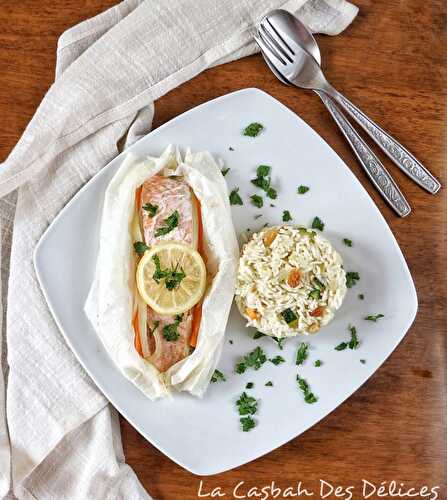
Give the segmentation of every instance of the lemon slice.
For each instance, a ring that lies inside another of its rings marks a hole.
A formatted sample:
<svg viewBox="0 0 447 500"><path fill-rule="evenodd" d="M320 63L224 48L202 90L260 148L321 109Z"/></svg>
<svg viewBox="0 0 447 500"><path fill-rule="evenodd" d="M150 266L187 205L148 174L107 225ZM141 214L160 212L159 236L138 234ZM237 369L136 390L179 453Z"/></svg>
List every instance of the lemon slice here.
<svg viewBox="0 0 447 500"><path fill-rule="evenodd" d="M189 245L178 242L164 242L155 245L145 252L138 264L136 272L136 282L139 293L148 306L161 315L176 315L187 311L200 301L204 293L206 284L206 267L200 254Z"/></svg>

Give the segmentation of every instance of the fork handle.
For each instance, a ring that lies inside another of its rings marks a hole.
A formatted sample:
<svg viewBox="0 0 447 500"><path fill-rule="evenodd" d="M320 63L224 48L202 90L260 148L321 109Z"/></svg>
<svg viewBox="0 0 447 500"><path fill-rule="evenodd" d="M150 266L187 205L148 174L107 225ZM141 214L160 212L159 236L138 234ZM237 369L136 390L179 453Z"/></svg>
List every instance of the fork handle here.
<svg viewBox="0 0 447 500"><path fill-rule="evenodd" d="M407 175L423 188L434 195L440 189L441 185L439 181L402 145L380 127L371 119L334 88L329 85L324 91L333 99L350 115L353 120L358 123L391 160Z"/></svg>
<svg viewBox="0 0 447 500"><path fill-rule="evenodd" d="M380 161L351 125L346 118L324 91L315 90L325 105L353 150L360 163L375 186L387 202L395 211L399 216L404 217L408 215L411 211L409 204L389 173Z"/></svg>

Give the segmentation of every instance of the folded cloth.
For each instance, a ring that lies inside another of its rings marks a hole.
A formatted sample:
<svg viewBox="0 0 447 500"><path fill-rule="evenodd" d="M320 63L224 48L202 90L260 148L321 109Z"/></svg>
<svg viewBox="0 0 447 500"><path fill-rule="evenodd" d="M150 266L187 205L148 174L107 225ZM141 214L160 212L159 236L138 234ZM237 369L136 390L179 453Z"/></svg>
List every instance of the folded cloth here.
<svg viewBox="0 0 447 500"><path fill-rule="evenodd" d="M62 338L48 310L37 282L32 263L32 254L36 243L53 218L80 187L119 152L118 144L125 147L150 130L153 114L153 102L159 97L209 67L254 53L256 48L252 38L254 24L270 9L283 8L295 12L315 32L337 34L349 25L358 9L344 0L135 0L125 0L107 11L65 32L58 41L56 79L18 143L0 170L0 214L2 294L1 341L3 346L0 375L0 496L15 495L19 498L80 498L148 498L133 472L124 462L116 414L76 360Z"/></svg>

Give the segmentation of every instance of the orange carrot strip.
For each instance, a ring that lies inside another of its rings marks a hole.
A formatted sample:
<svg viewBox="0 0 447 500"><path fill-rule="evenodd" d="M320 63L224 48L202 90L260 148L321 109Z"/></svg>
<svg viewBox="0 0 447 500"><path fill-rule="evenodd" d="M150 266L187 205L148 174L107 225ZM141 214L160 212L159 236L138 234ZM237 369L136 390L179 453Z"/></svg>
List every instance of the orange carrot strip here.
<svg viewBox="0 0 447 500"><path fill-rule="evenodd" d="M136 208L138 211L141 205L141 199L142 189L142 185L136 189L135 194L135 202Z"/></svg>
<svg viewBox="0 0 447 500"><path fill-rule="evenodd" d="M141 343L140 333L139 328L139 324L138 311L136 311L132 323L134 330L135 334L134 341L135 348L140 355L142 357L143 357L143 353Z"/></svg>
<svg viewBox="0 0 447 500"><path fill-rule="evenodd" d="M201 321L202 313L202 304L200 303L194 307L192 323L190 339L189 338L189 343L192 347L196 347Z"/></svg>
<svg viewBox="0 0 447 500"><path fill-rule="evenodd" d="M189 343L192 347L196 347L201 321L202 313L202 304L200 303L194 307L193 314L191 332ZM196 205L197 212L198 226L198 239L197 250L201 255L204 260L205 260L204 250L203 245L203 229L201 211L201 206L200 202L194 194L193 198Z"/></svg>

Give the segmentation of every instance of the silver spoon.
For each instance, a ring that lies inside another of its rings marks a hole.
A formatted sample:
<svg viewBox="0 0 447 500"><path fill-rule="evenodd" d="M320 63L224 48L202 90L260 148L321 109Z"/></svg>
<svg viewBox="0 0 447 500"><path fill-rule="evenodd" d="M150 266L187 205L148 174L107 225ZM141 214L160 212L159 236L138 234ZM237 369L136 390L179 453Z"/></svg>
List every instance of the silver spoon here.
<svg viewBox="0 0 447 500"><path fill-rule="evenodd" d="M335 101L358 123L400 169L422 187L433 194L437 192L441 186L438 180L407 150L337 91L326 81L320 69L317 79L320 88L314 90L319 94L331 113L335 117L332 108L341 113L328 98L328 95ZM322 63L318 46L311 32L294 16L285 10L274 10L262 19L260 25L260 35L266 37L280 53L280 57L299 66L304 54L312 56L318 66ZM286 79L291 80L283 72L279 71L283 77L282 82ZM271 61L269 66L274 66ZM343 130L345 137L347 132Z"/></svg>

